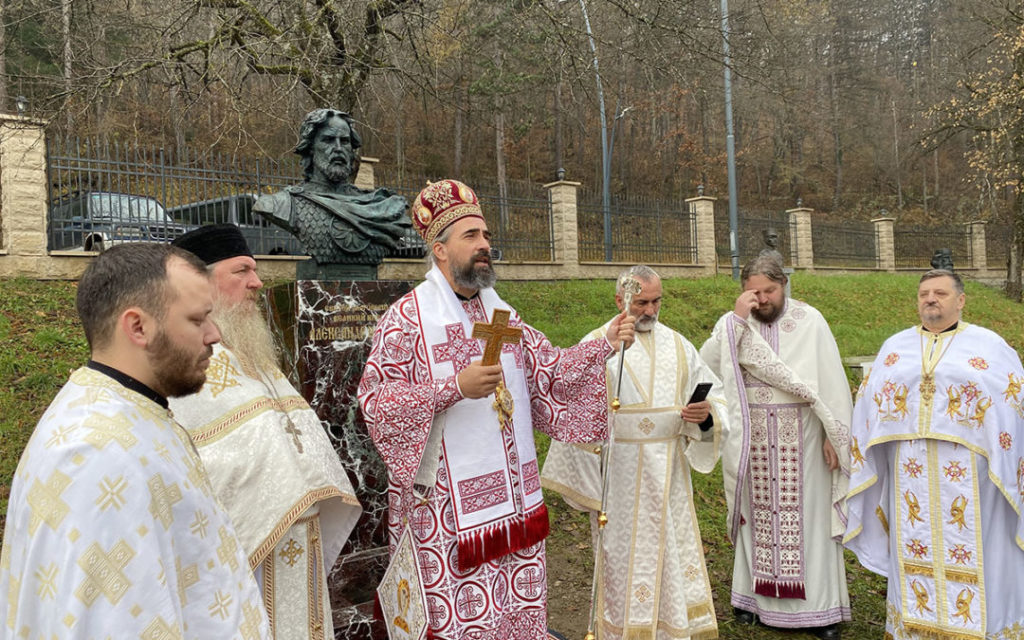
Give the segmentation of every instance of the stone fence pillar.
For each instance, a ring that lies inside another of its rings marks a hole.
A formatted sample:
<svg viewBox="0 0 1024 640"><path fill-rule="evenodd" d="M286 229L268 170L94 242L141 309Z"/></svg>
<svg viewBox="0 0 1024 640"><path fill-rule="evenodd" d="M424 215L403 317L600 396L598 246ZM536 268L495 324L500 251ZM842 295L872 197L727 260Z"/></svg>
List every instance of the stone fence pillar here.
<svg viewBox="0 0 1024 640"><path fill-rule="evenodd" d="M581 183L570 181L560 180L543 186L549 191L549 198L552 220L552 233L554 261L563 265L563 269L574 274L578 271L579 264L577 190Z"/></svg>
<svg viewBox="0 0 1024 640"><path fill-rule="evenodd" d="M794 268L801 268L808 269L813 268L813 241L811 221L812 208L798 207L787 211L789 221L790 243L791 263Z"/></svg>
<svg viewBox="0 0 1024 640"><path fill-rule="evenodd" d="M353 181L355 187L366 190L371 190L375 188L375 165L379 163L379 159L371 157L361 157L359 169Z"/></svg>
<svg viewBox="0 0 1024 640"><path fill-rule="evenodd" d="M886 271L895 271L894 223L896 218L890 217L881 217L870 220L875 225L876 239L876 255L879 269Z"/></svg>
<svg viewBox="0 0 1024 640"><path fill-rule="evenodd" d="M15 256L47 256L47 194L46 151L44 123L33 119L0 113L0 252Z"/></svg>
<svg viewBox="0 0 1024 640"><path fill-rule="evenodd" d="M986 221L978 220L969 223L971 247L971 266L975 269L982 271L987 270L987 257L986 234Z"/></svg>
<svg viewBox="0 0 1024 640"><path fill-rule="evenodd" d="M700 195L700 196L684 200L689 206L689 210L695 214L696 234L695 240L697 251L696 263L703 266L714 267L717 262L714 221L714 204L717 198Z"/></svg>

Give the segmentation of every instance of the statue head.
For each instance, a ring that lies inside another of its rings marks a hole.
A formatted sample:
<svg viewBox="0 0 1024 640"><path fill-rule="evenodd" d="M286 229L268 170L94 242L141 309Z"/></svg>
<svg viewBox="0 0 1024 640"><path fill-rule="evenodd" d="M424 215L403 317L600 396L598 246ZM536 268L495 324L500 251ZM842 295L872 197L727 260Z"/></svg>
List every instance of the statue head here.
<svg viewBox="0 0 1024 640"><path fill-rule="evenodd" d="M938 248L934 253L930 263L933 269L939 269L952 272L954 269L952 254L951 249L947 248Z"/></svg>
<svg viewBox="0 0 1024 640"><path fill-rule="evenodd" d="M769 226L763 230L762 234L764 243L768 247L777 250L779 241L779 235L777 231L774 227Z"/></svg>
<svg viewBox="0 0 1024 640"><path fill-rule="evenodd" d="M361 139L355 129L353 120L349 114L333 109L323 108L314 110L306 115L300 128L299 139L294 152L302 157L304 176L307 181L317 178L322 182L335 184L349 182L353 180L358 170Z"/></svg>

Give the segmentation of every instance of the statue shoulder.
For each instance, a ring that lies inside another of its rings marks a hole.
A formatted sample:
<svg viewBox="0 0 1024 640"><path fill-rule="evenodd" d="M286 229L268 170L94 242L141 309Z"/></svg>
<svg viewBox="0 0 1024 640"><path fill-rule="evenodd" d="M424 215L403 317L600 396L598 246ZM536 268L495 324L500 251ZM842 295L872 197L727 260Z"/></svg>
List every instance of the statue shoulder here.
<svg viewBox="0 0 1024 640"><path fill-rule="evenodd" d="M257 199L253 206L253 212L263 217L276 224L286 227L290 226L293 219L293 208L292 203L291 186L280 191L270 194L264 195Z"/></svg>

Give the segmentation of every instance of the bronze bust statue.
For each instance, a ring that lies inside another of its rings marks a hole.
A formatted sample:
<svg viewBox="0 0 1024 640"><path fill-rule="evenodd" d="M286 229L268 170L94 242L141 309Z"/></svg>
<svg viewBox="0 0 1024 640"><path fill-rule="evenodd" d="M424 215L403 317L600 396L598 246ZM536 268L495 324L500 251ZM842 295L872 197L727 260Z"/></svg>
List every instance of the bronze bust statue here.
<svg viewBox="0 0 1024 640"><path fill-rule="evenodd" d="M383 188L372 190L359 189L351 183L358 170L361 140L348 113L332 109L317 109L306 115L301 127L295 153L301 156L305 179L302 184L288 187L276 193L260 197L254 205L253 211L297 237L306 252L319 265L345 264L358 265L371 265L374 270L389 250L399 246L399 241L411 231L411 223L407 215L408 203L403 197Z"/></svg>
<svg viewBox="0 0 1024 640"><path fill-rule="evenodd" d="M930 262L931 266L935 269L942 269L953 272L954 268L952 253L951 249L947 248L940 248L935 250Z"/></svg>

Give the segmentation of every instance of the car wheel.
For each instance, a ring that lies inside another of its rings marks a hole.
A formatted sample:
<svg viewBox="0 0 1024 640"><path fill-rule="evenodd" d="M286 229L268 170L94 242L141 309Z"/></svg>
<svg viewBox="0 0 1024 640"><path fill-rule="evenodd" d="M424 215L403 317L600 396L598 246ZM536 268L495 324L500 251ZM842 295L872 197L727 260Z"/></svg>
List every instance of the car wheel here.
<svg viewBox="0 0 1024 640"><path fill-rule="evenodd" d="M105 248L104 242L102 238L95 237L91 237L86 240L84 248L87 251L92 251L103 252Z"/></svg>

